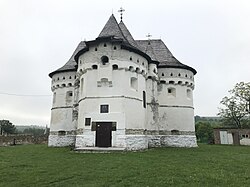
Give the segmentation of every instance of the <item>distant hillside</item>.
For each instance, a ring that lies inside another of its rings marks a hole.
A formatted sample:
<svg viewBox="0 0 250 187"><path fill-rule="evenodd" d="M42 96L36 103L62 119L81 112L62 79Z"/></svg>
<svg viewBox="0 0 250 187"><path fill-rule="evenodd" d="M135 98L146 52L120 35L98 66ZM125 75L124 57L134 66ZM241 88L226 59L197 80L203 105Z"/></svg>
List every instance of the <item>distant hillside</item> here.
<svg viewBox="0 0 250 187"><path fill-rule="evenodd" d="M203 121L210 122L220 122L221 120L221 118L216 116L206 117L208 116L195 116L195 122Z"/></svg>

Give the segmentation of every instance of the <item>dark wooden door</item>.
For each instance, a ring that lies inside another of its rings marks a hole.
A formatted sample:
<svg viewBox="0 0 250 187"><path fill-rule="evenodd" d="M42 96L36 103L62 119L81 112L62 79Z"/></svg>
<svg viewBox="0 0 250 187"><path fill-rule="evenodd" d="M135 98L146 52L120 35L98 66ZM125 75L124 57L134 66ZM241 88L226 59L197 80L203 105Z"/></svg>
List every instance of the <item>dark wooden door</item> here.
<svg viewBox="0 0 250 187"><path fill-rule="evenodd" d="M96 147L111 147L112 145L111 146L112 134L112 123L110 122L97 122L96 125Z"/></svg>

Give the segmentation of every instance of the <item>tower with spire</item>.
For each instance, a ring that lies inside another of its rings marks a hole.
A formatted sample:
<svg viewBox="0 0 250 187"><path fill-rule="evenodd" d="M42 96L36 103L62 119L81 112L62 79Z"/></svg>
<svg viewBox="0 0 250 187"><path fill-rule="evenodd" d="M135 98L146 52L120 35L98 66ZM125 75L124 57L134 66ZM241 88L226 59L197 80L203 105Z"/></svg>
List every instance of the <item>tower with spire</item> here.
<svg viewBox="0 0 250 187"><path fill-rule="evenodd" d="M109 147L113 149L126 150L138 150L153 147L175 146L180 147L193 147L197 146L195 134L193 100L194 78L196 70L179 62L160 39L135 40L122 20L118 23L113 13L95 40L87 41L81 41L71 57L64 66L49 74L52 80L53 104L52 103L49 142L49 146L67 146L72 145L77 149L86 149L100 147L104 148Z"/></svg>

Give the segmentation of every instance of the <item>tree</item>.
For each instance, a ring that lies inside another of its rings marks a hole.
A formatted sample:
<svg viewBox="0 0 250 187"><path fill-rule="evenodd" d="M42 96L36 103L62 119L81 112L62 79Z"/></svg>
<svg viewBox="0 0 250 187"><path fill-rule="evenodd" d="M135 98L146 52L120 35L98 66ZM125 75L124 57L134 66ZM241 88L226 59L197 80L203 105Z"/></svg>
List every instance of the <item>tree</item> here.
<svg viewBox="0 0 250 187"><path fill-rule="evenodd" d="M196 131L196 136L198 140L199 141L205 143L212 143L214 139L213 132L213 126L208 122L203 122L199 121L201 122L196 123L195 127Z"/></svg>
<svg viewBox="0 0 250 187"><path fill-rule="evenodd" d="M224 121L227 125L232 125L238 128L242 128L242 123L246 118L248 114L249 116L250 102L250 82L248 83L240 82L235 85L234 89L230 90L229 89L230 96L225 96L220 103L224 106L223 108L219 108L219 112L218 115L222 117Z"/></svg>
<svg viewBox="0 0 250 187"><path fill-rule="evenodd" d="M9 120L0 120L0 126L1 132L0 130L0 135L3 135L5 132L8 136L8 134L12 134L15 133L16 128L15 127Z"/></svg>

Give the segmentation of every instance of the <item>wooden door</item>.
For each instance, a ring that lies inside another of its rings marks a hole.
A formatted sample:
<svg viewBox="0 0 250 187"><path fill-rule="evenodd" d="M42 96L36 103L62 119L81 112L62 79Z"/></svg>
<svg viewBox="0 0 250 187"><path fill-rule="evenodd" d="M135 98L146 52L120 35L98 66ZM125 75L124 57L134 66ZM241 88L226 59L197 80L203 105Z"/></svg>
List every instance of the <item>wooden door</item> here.
<svg viewBox="0 0 250 187"><path fill-rule="evenodd" d="M111 146L112 136L112 123L110 122L97 122L96 125L96 147L111 147L112 145Z"/></svg>

